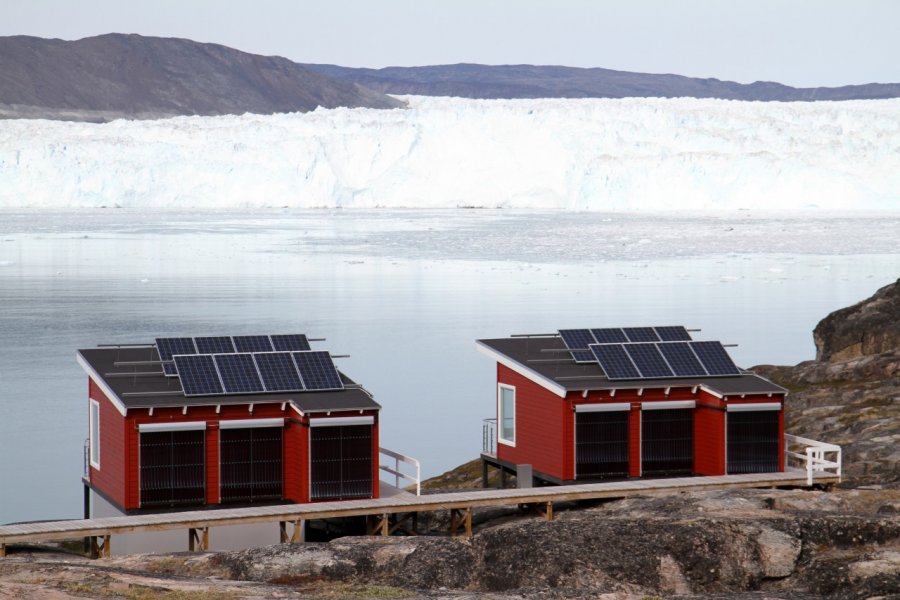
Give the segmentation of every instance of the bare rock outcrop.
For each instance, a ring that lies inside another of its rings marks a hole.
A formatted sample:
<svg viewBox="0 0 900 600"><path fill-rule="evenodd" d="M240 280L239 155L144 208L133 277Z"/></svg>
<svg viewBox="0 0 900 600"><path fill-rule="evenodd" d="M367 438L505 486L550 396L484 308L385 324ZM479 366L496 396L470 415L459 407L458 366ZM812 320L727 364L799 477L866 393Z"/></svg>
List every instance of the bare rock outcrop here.
<svg viewBox="0 0 900 600"><path fill-rule="evenodd" d="M832 313L820 322L814 331L818 360L805 362L792 367L757 366L753 370L788 388L790 392L786 402L786 430L791 433L840 445L843 451L844 480L846 485L893 485L900 482L900 281L880 289L871 297L855 305Z"/></svg>
<svg viewBox="0 0 900 600"><path fill-rule="evenodd" d="M818 324L813 333L817 351L816 362L842 362L883 353L900 351L900 280L894 283L879 289L873 296L854 305L834 312L829 315Z"/></svg>
<svg viewBox="0 0 900 600"><path fill-rule="evenodd" d="M581 510L562 511L554 522L524 516L482 525L471 540L436 537L382 538L342 538L326 544L285 545L225 554L216 559L234 578L262 582L319 579L391 586L427 593L443 590L544 597L550 589L560 596L592 597L600 594L706 596L764 591L780 598L812 593L839 598L867 597L900 590L900 570L894 569L900 548L900 517L879 512L877 507L897 501L898 491L843 492L836 503L830 494L796 491L698 492L659 498L632 498Z"/></svg>

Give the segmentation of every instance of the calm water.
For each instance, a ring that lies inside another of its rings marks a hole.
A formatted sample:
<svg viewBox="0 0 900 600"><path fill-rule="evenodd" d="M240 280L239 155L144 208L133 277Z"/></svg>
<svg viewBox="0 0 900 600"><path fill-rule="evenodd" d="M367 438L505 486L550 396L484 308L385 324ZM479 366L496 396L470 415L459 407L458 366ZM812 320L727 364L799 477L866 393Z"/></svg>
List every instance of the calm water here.
<svg viewBox="0 0 900 600"><path fill-rule="evenodd" d="M740 345L731 352L739 364L794 363L814 357L811 329L827 312L862 299L900 275L898 217L802 219L731 217L641 217L476 211L273 212L261 214L137 214L119 210L75 213L0 213L0 434L5 452L0 464L0 522L81 516L82 445L87 431L87 381L75 359L76 349L103 343L150 342L159 335L301 332L328 340L313 346L352 356L338 361L339 367L372 391L383 406L381 444L421 459L426 476L436 474L479 455L482 418L492 415L494 403L493 363L475 350L475 338L553 331L561 327L682 323L703 330L701 337Z"/></svg>

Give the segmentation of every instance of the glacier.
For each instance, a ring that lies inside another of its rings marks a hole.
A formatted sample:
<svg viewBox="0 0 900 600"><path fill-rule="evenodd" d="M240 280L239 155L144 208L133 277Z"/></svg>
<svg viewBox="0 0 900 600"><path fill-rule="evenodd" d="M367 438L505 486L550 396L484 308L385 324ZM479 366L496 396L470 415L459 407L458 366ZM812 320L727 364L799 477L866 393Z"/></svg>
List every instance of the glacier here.
<svg viewBox="0 0 900 600"><path fill-rule="evenodd" d="M579 211L645 211L727 209L846 209L897 210L900 206L900 100L797 103L767 103L696 99L582 99L494 100L406 97L407 109L321 109L308 113L178 118L98 124L36 120L0 120L0 208L49 208L114 207L174 209L237 209L271 207L326 208L431 208L464 207L561 209Z"/></svg>

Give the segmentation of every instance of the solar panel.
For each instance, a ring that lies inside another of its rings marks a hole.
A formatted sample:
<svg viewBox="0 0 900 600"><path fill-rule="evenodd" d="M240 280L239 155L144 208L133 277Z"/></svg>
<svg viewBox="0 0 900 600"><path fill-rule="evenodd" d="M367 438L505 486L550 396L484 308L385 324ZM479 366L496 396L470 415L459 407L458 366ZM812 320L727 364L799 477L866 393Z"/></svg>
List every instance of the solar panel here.
<svg viewBox="0 0 900 600"><path fill-rule="evenodd" d="M273 348L276 351L306 351L311 349L306 335L302 334L284 334L280 335L270 335Z"/></svg>
<svg viewBox="0 0 900 600"><path fill-rule="evenodd" d="M674 374L657 348L655 343L644 343L642 344L624 344L623 347L637 367L640 373L643 378L672 377Z"/></svg>
<svg viewBox="0 0 900 600"><path fill-rule="evenodd" d="M185 396L222 395L224 391L211 355L194 355L177 355L173 356L178 376Z"/></svg>
<svg viewBox="0 0 900 600"><path fill-rule="evenodd" d="M623 328L622 330L627 337L629 342L655 342L660 341L653 327L633 327L629 328Z"/></svg>
<svg viewBox="0 0 900 600"><path fill-rule="evenodd" d="M697 341L690 342L690 346L710 375L739 375L741 372L731 359L727 352L719 341Z"/></svg>
<svg viewBox="0 0 900 600"><path fill-rule="evenodd" d="M232 338L236 351L241 353L248 352L272 352L273 348L268 335L246 335L244 336L233 336Z"/></svg>
<svg viewBox="0 0 900 600"><path fill-rule="evenodd" d="M179 337L181 338L155 338L156 345L161 361L171 361L174 354L196 354L196 349L192 338ZM177 371L174 364L163 364L164 373L168 376L177 376Z"/></svg>
<svg viewBox="0 0 900 600"><path fill-rule="evenodd" d="M598 343L626 343L628 340L621 328L600 328L598 329L591 329L591 332Z"/></svg>
<svg viewBox="0 0 900 600"><path fill-rule="evenodd" d="M589 345L596 343L589 329L567 329L558 331L563 341L577 363L592 363L596 361L593 355L588 349Z"/></svg>
<svg viewBox="0 0 900 600"><path fill-rule="evenodd" d="M202 354L211 354L234 353L235 349L230 336L218 336L214 337L195 337L194 342L197 349L197 353Z"/></svg>
<svg viewBox="0 0 900 600"><path fill-rule="evenodd" d="M661 341L690 341L691 337L684 326L667 326L665 327L656 327L654 328Z"/></svg>
<svg viewBox="0 0 900 600"><path fill-rule="evenodd" d="M612 380L619 379L629 379L640 378L640 374L624 349L622 345L612 344L595 344L590 346L590 349L595 356L601 367L604 371L608 379Z"/></svg>
<svg viewBox="0 0 900 600"><path fill-rule="evenodd" d="M218 354L213 357L219 372L225 393L230 394L261 392L265 391L251 353L232 353L230 354Z"/></svg>
<svg viewBox="0 0 900 600"><path fill-rule="evenodd" d="M669 364L674 372L675 376L682 377L704 376L708 374L692 350L689 344L684 342L657 343L658 348Z"/></svg>
<svg viewBox="0 0 900 600"><path fill-rule="evenodd" d="M273 352L271 353L257 353L253 355L261 378L266 390L272 392L285 392L302 391L304 387L294 362L289 352Z"/></svg>
<svg viewBox="0 0 900 600"><path fill-rule="evenodd" d="M329 353L325 351L306 351L292 353L306 390L328 390L343 389L343 384Z"/></svg>

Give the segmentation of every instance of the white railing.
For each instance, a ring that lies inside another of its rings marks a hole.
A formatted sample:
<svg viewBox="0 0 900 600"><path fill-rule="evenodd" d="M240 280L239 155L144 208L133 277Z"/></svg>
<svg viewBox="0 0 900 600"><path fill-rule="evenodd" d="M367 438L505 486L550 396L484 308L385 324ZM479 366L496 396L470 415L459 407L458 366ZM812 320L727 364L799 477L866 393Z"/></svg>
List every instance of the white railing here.
<svg viewBox="0 0 900 600"><path fill-rule="evenodd" d="M497 418L488 418L483 420L483 453L496 455L496 445L497 437L496 433L497 427Z"/></svg>
<svg viewBox="0 0 900 600"><path fill-rule="evenodd" d="M86 438L84 441L83 452L83 475L84 479L88 480L90 479L89 458L89 449L90 439Z"/></svg>
<svg viewBox="0 0 900 600"><path fill-rule="evenodd" d="M807 475L807 484L812 486L815 472L835 474L840 482L841 476L841 466L842 460L841 447L837 445L818 441L789 434L784 434L785 454L785 468L790 467L792 458L801 468L805 468Z"/></svg>
<svg viewBox="0 0 900 600"><path fill-rule="evenodd" d="M379 465L379 469L394 476L394 487L400 489L400 480L403 479L415 483L416 489L416 495L419 496L421 491L421 469L419 461L413 458L398 453L382 447L379 447L380 454L393 459L393 467L382 464ZM415 475L404 473L399 469L401 462L415 467Z"/></svg>

